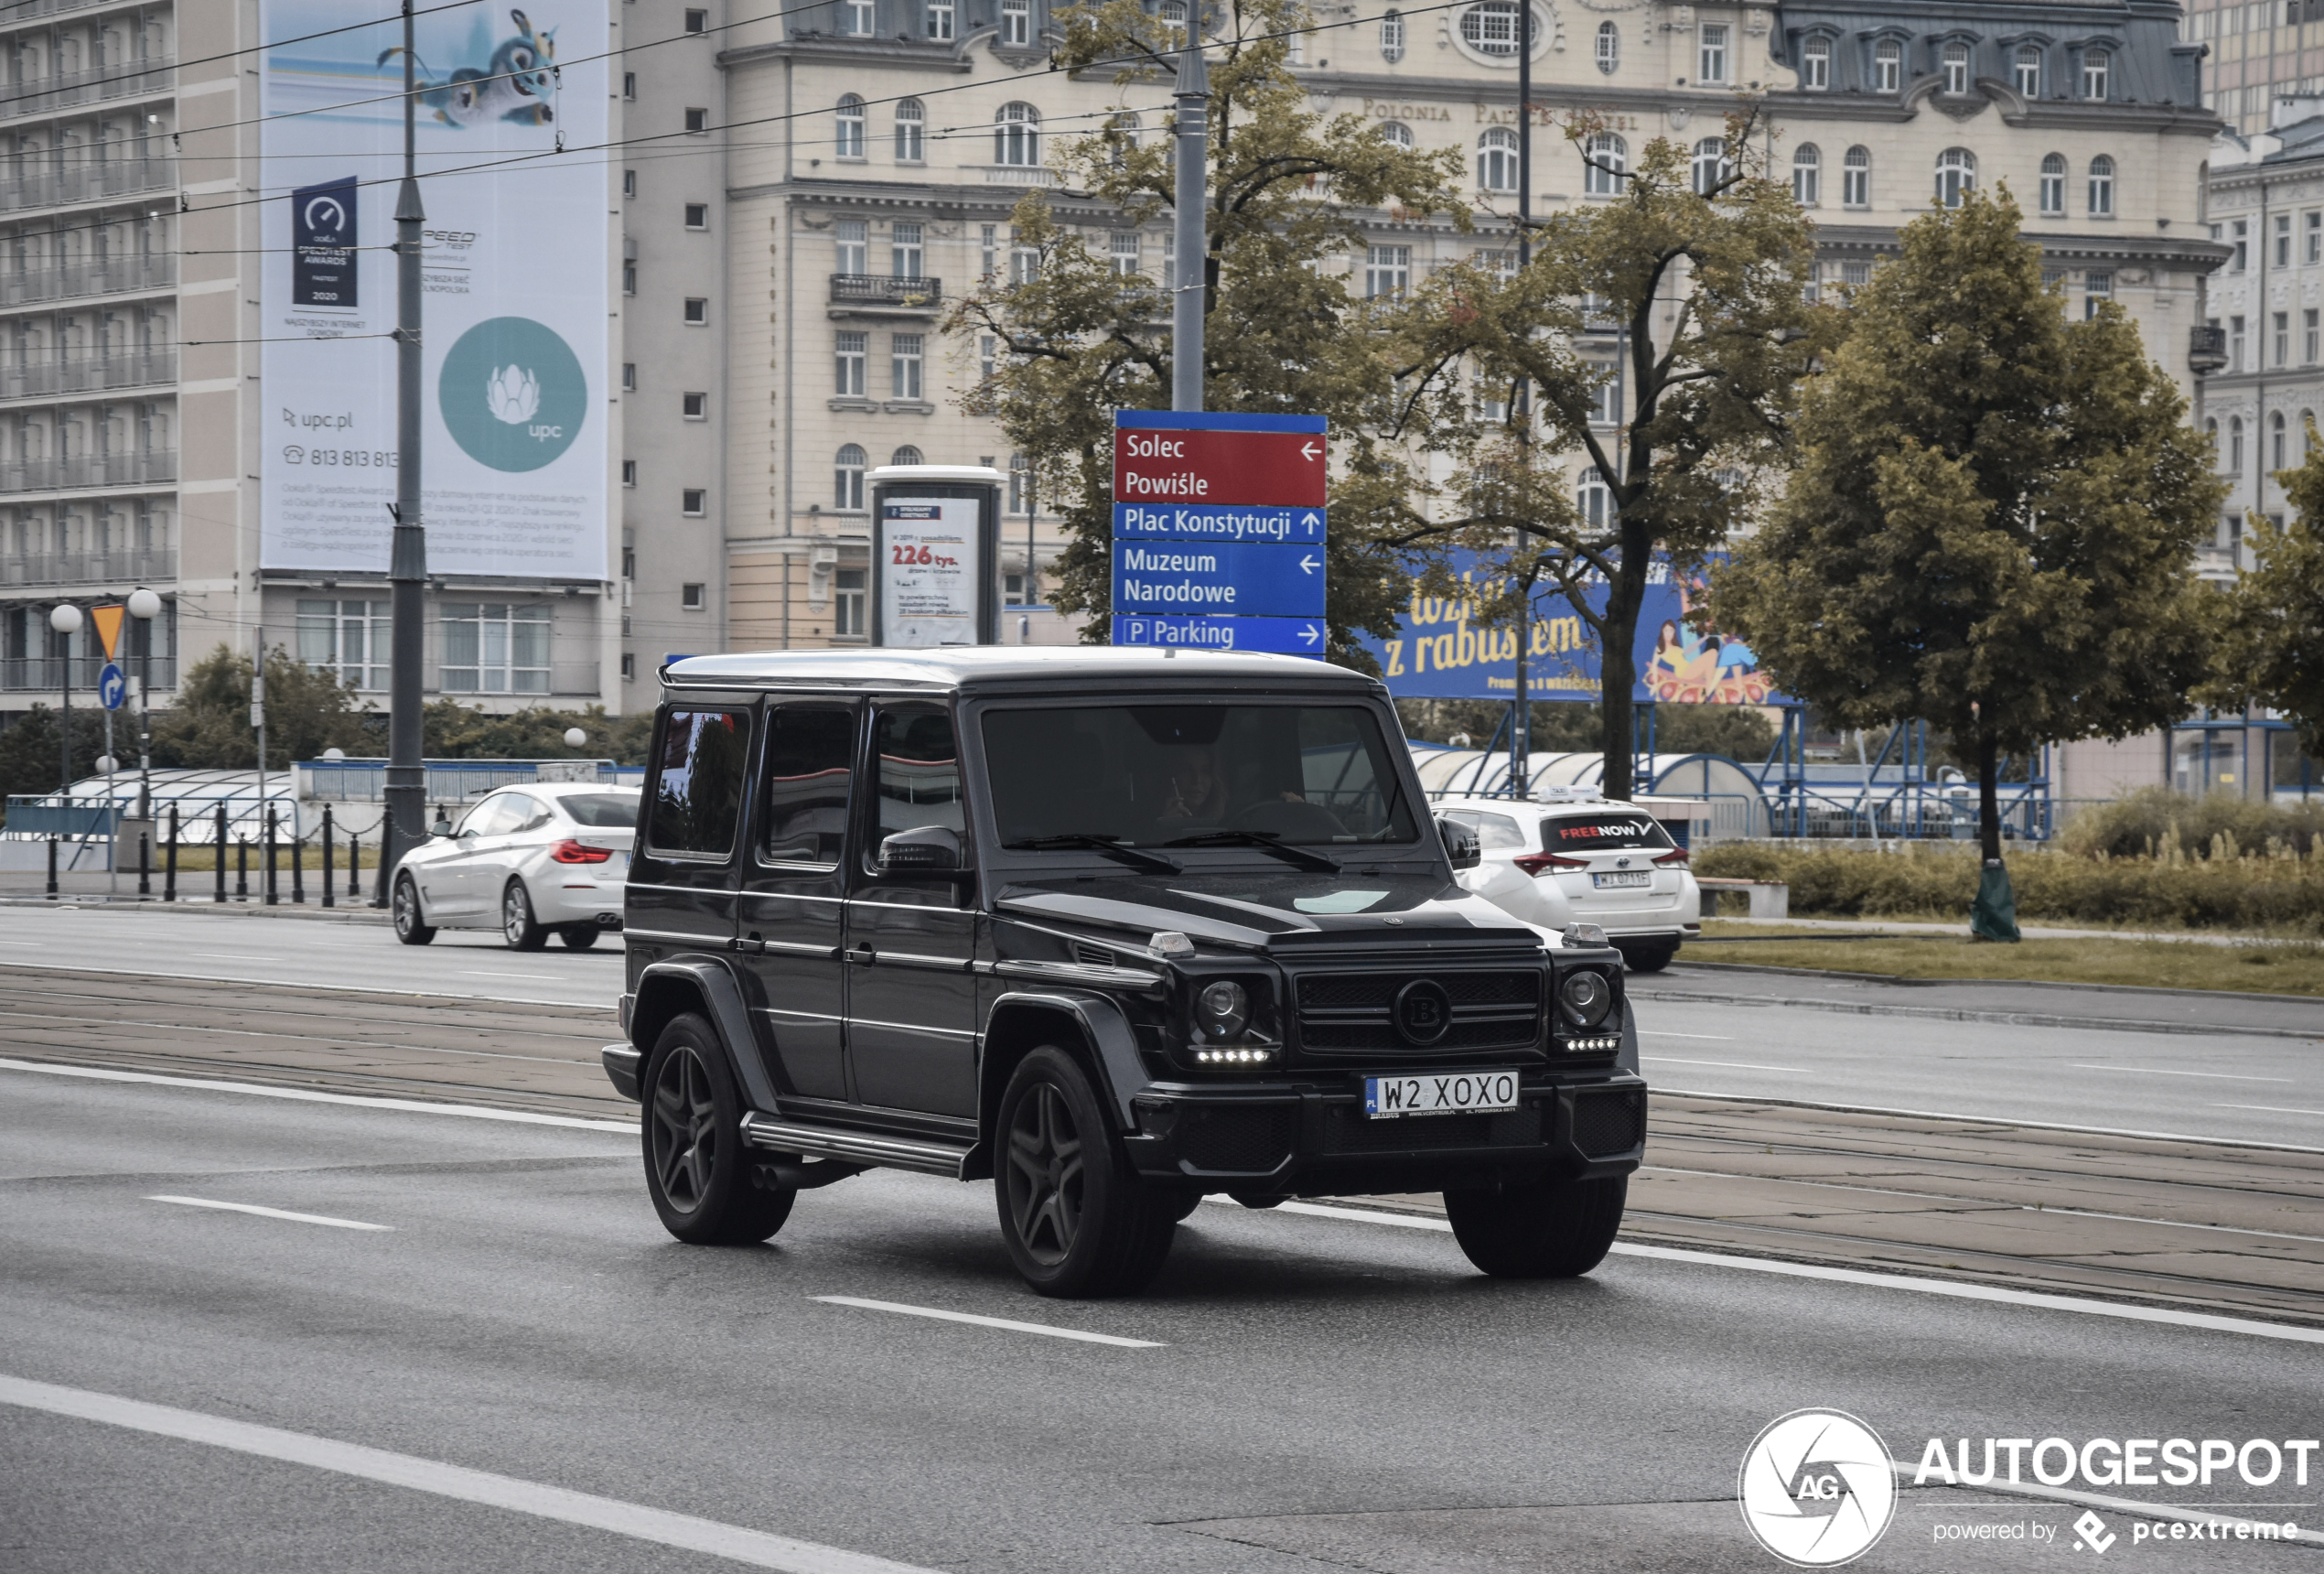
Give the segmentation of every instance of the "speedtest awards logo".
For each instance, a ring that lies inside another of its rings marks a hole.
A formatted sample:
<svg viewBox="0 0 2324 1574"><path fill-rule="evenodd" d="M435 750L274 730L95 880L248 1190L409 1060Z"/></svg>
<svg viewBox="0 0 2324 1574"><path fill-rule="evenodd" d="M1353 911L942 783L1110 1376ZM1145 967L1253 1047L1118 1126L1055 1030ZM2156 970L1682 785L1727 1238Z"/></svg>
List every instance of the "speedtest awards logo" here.
<svg viewBox="0 0 2324 1574"><path fill-rule="evenodd" d="M1781 1418L1763 1429L1745 1455L1738 1479L1738 1497L1745 1522L1760 1545L1781 1560L1802 1568L1828 1568L1852 1561L1877 1543L1888 1527L1896 1505L1897 1491L1890 1458L1884 1444L1867 1424L1843 1412L1808 1408Z"/></svg>
<svg viewBox="0 0 2324 1574"><path fill-rule="evenodd" d="M439 377L439 407L447 429L462 449L478 462L504 472L538 470L564 454L578 436L588 404L587 381L577 358L562 338L541 322L511 315L481 321L462 334L447 355Z"/></svg>

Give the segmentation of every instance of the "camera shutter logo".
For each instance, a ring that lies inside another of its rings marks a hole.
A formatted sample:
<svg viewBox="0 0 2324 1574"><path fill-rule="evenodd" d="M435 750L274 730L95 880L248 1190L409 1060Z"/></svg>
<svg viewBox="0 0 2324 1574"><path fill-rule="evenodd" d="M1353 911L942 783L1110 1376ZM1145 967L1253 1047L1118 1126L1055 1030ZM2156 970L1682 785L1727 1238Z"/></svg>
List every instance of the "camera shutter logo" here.
<svg viewBox="0 0 2324 1574"><path fill-rule="evenodd" d="M1791 1413L1768 1425L1747 1450L1738 1476L1738 1500L1747 1526L1762 1547L1782 1561L1802 1568L1829 1568L1850 1562L1877 1543L1891 1523L1898 1495L1888 1451L1875 1432L1861 1420L1840 1411L1812 1409Z"/></svg>
<svg viewBox="0 0 2324 1574"><path fill-rule="evenodd" d="M542 323L520 317L500 317L477 324L460 335L447 353L438 375L438 403L446 427L463 451L481 464L501 471L521 472L540 469L563 455L577 437L588 407L587 381L577 358L561 337Z"/></svg>

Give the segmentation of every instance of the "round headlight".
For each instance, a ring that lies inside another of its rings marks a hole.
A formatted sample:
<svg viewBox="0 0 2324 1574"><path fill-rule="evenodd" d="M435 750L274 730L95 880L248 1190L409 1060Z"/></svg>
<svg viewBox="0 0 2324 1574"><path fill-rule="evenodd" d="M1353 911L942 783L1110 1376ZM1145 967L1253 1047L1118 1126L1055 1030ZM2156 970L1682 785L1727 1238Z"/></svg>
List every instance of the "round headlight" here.
<svg viewBox="0 0 2324 1574"><path fill-rule="evenodd" d="M1571 974L1559 987L1559 999L1567 1018L1575 1026L1584 1029L1594 1029L1606 1019L1612 1002L1612 992L1604 974L1585 970Z"/></svg>
<svg viewBox="0 0 2324 1574"><path fill-rule="evenodd" d="M1239 984L1223 980L1209 984L1197 996L1195 1016L1199 1030L1210 1038L1222 1039L1239 1035L1247 1025L1249 1018L1249 1003L1246 992Z"/></svg>

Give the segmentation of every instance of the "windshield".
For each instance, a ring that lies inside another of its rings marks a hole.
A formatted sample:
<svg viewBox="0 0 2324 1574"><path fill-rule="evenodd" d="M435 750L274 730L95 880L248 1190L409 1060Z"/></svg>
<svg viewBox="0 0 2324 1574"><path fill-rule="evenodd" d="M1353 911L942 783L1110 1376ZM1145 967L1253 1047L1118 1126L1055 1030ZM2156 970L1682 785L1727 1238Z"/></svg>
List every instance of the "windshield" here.
<svg viewBox="0 0 2324 1574"><path fill-rule="evenodd" d="M1596 814L1586 817L1555 817L1543 820L1544 846L1550 850L1573 850L1668 848L1674 845L1661 825L1650 814L1642 811Z"/></svg>
<svg viewBox="0 0 2324 1574"><path fill-rule="evenodd" d="M558 799L559 805L569 818L580 825L594 828L634 829L638 817L640 795L635 792L569 793Z"/></svg>
<svg viewBox="0 0 2324 1574"><path fill-rule="evenodd" d="M983 730L997 834L1005 846L1060 836L1095 836L1143 846L1158 846L1221 832L1308 845L1416 841L1415 820L1373 712L1357 705L1221 705L995 709L984 717Z"/></svg>

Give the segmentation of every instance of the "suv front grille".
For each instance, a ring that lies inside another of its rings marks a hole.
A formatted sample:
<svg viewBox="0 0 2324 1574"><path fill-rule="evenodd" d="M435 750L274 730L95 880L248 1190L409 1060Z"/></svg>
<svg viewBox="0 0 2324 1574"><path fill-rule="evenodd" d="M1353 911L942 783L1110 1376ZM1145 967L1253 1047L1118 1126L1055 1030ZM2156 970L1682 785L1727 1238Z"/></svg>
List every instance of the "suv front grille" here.
<svg viewBox="0 0 2324 1574"><path fill-rule="evenodd" d="M1535 1048L1540 1043L1544 971L1530 969L1420 972L1395 971L1311 973L1296 977L1296 1019L1301 1048L1309 1053L1395 1054L1400 1056L1471 1053L1480 1051ZM1442 1036L1426 1044L1410 1044L1393 1020L1393 1005L1401 989L1421 978L1441 986L1450 1005L1450 1021Z"/></svg>
<svg viewBox="0 0 2324 1574"><path fill-rule="evenodd" d="M1200 1170L1232 1172L1269 1172L1278 1168L1288 1155L1296 1135L1297 1105L1276 1104L1232 1107L1197 1107L1186 1111L1178 1137L1178 1152L1186 1161Z"/></svg>

